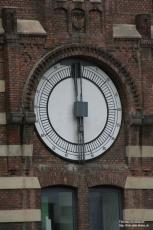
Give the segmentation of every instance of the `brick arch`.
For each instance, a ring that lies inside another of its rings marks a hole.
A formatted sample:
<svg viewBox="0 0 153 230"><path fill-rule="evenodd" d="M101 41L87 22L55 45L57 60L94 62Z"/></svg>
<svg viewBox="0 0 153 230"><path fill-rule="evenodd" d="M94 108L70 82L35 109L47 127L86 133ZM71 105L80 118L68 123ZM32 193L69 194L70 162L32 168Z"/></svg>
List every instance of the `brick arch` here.
<svg viewBox="0 0 153 230"><path fill-rule="evenodd" d="M89 188L97 186L102 186L106 185L109 186L113 186L121 188L124 188L125 186L127 176L119 174L120 173L107 173L109 172L105 173L106 172L99 173L98 171L98 175L94 174L96 175L91 175L87 176L87 183Z"/></svg>
<svg viewBox="0 0 153 230"><path fill-rule="evenodd" d="M77 188L79 183L79 177L76 175L75 175L72 173L58 171L50 170L48 172L48 170L44 172L42 172L44 171L38 172L37 176L39 179L39 180L41 187L42 188L54 186L65 186L70 187Z"/></svg>
<svg viewBox="0 0 153 230"><path fill-rule="evenodd" d="M75 57L85 58L93 61L101 67L107 74L115 77L111 79L116 80L116 81L122 90L123 99L125 96L129 102L129 99L131 104L132 102L132 106L136 111L141 109L141 98L137 87L134 80L121 62L117 60L114 56L102 48L90 46L88 45L73 44L69 45L64 45L59 47L52 50L46 55L35 65L28 78L25 85L23 93L22 104L24 111L33 111L33 104L35 92L40 79L45 72L53 65L58 62L62 59L66 58Z"/></svg>

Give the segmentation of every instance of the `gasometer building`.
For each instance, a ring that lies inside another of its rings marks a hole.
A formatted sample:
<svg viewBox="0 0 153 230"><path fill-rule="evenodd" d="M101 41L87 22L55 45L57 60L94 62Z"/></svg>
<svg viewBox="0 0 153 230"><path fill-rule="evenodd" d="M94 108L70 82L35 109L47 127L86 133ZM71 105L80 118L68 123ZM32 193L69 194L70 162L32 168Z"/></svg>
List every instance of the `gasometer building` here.
<svg viewBox="0 0 153 230"><path fill-rule="evenodd" d="M153 229L153 67L153 4L151 0L115 0L36 0L18 1L5 0L0 2L0 230L92 230Z"/></svg>

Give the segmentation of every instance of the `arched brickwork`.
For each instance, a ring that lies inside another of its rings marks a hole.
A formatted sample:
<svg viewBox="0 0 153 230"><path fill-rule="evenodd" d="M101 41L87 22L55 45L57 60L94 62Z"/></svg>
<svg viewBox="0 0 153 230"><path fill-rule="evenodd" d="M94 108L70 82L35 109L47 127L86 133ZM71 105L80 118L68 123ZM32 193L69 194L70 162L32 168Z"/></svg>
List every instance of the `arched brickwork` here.
<svg viewBox="0 0 153 230"><path fill-rule="evenodd" d="M62 185L63 186L68 186L77 188L80 184L80 181L84 180L83 181L84 186L88 187L101 186L105 185L114 186L122 188L125 188L126 178L127 180L127 175L125 174L121 175L120 173L114 173L110 172L105 173L103 170L100 174L99 170L98 173L92 173L92 174L84 172L84 176L82 178L82 173L76 173L64 171L57 170L59 171L48 169L50 170L44 171L40 170L36 170L35 174L39 179L39 183L40 181L41 188L45 187Z"/></svg>
<svg viewBox="0 0 153 230"><path fill-rule="evenodd" d="M75 187L73 188L78 187L79 183L79 175L74 174L69 172L57 171L52 170L49 170L45 171L37 171L37 176L38 176L41 187L41 188L53 186L64 186Z"/></svg>
<svg viewBox="0 0 153 230"><path fill-rule="evenodd" d="M62 59L72 57L76 57L85 58L93 61L103 69L107 73L111 76L113 80L117 83L119 87L119 91L122 91L123 98L126 97L130 102L135 109L135 110L139 110L141 107L141 101L139 93L133 78L130 75L126 69L121 62L114 58L112 54L100 48L86 45L74 44L69 45L64 45L54 49L45 56L36 64L31 72L29 77L25 85L23 95L22 104L24 111L33 111L33 104L35 92L40 79L46 70L47 70L53 65L58 62Z"/></svg>
<svg viewBox="0 0 153 230"><path fill-rule="evenodd" d="M99 171L97 176L97 174L93 175L88 175L87 177L87 181L88 187L100 186L107 185L114 186L118 187L123 188L125 187L126 179L126 175L122 175L118 173L107 173L109 172L105 173L106 172L99 173Z"/></svg>

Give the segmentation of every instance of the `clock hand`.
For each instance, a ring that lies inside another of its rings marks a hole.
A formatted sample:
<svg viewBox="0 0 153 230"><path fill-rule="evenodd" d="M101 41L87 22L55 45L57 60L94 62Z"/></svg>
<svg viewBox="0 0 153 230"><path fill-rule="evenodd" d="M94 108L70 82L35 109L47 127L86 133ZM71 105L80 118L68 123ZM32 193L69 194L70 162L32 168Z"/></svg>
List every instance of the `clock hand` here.
<svg viewBox="0 0 153 230"><path fill-rule="evenodd" d="M76 71L76 65L74 64L72 64L72 76L74 80L75 96L75 101L78 101L78 85Z"/></svg>
<svg viewBox="0 0 153 230"><path fill-rule="evenodd" d="M72 75L72 77L74 81L75 96L74 109L74 113L76 117L77 121L77 127L78 141L78 145L79 143L78 148L79 156L79 160L81 160L80 157L81 159L80 155L81 155L80 151L81 153L80 144L81 139L80 134L80 120L78 116L77 117L76 113L78 102L78 84L77 75L79 74L76 74L80 71L78 71L79 69L77 64L75 63L73 63L71 67Z"/></svg>
<svg viewBox="0 0 153 230"><path fill-rule="evenodd" d="M85 153L84 149L85 151L84 140L84 120L83 116L80 116L79 119L79 127L80 131L79 129L80 135L80 145L81 143L80 147L81 149L80 148L80 153L81 157L80 155L82 161L86 160L85 159ZM81 101L83 106L83 95L82 80L81 65L79 67L80 72L79 70L80 88L80 103Z"/></svg>
<svg viewBox="0 0 153 230"><path fill-rule="evenodd" d="M83 102L83 98L82 81L81 67L80 63L76 63L72 64L72 76L74 80L75 96L74 109L74 113L77 119L77 123L78 137L78 143L79 159L80 161L84 161L85 160L84 141L84 121L83 117L86 116L87 116L88 111L87 110L87 102ZM78 101L78 98L78 78L80 81L80 97Z"/></svg>

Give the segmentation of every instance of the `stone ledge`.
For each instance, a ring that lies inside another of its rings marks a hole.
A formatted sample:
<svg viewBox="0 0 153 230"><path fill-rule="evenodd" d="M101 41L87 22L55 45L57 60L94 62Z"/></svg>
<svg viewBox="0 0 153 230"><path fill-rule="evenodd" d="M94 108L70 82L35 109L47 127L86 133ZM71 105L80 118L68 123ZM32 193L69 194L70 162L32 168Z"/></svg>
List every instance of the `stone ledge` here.
<svg viewBox="0 0 153 230"><path fill-rule="evenodd" d="M39 209L24 209L20 210L0 210L0 221L1 223L5 223L22 222L34 222L41 221L41 210Z"/></svg>
<svg viewBox="0 0 153 230"><path fill-rule="evenodd" d="M153 146L127 146L126 149L126 156L129 158L153 158Z"/></svg>
<svg viewBox="0 0 153 230"><path fill-rule="evenodd" d="M90 0L91 3L100 3L102 1L100 0Z"/></svg>
<svg viewBox="0 0 153 230"><path fill-rule="evenodd" d="M0 145L0 157L4 157L8 156L6 157L22 156L32 157L33 153L33 146L32 144L26 145L27 144L23 145Z"/></svg>
<svg viewBox="0 0 153 230"><path fill-rule="evenodd" d="M5 125L6 123L6 113L4 112L0 112L0 125Z"/></svg>
<svg viewBox="0 0 153 230"><path fill-rule="evenodd" d="M33 34L33 35L35 34L46 35L46 32L42 26L39 21L35 20L24 20L18 19L17 22L17 33L22 34ZM4 34L5 33L4 29L2 25L2 19L0 19L0 34Z"/></svg>
<svg viewBox="0 0 153 230"><path fill-rule="evenodd" d="M102 1L100 0L89 0L89 2L94 3L100 3ZM73 0L73 2L84 2L86 0ZM58 0L58 1L62 1L61 0ZM62 0L63 1L64 1L66 0Z"/></svg>
<svg viewBox="0 0 153 230"><path fill-rule="evenodd" d="M0 93L5 92L5 81L4 80L0 80Z"/></svg>
<svg viewBox="0 0 153 230"><path fill-rule="evenodd" d="M3 189L40 189L40 185L39 181L37 177L0 177L0 187L1 191Z"/></svg>
<svg viewBox="0 0 153 230"><path fill-rule="evenodd" d="M124 209L123 212L123 216L124 220L129 221L135 221L133 222L140 221L153 221L153 209Z"/></svg>
<svg viewBox="0 0 153 230"><path fill-rule="evenodd" d="M125 189L153 189L153 177L127 177L125 185Z"/></svg>
<svg viewBox="0 0 153 230"><path fill-rule="evenodd" d="M140 33L136 30L136 25L128 24L114 24L113 27L113 38L127 38L136 39L140 39L141 37Z"/></svg>
<svg viewBox="0 0 153 230"><path fill-rule="evenodd" d="M84 0L73 0L73 2L84 2Z"/></svg>
<svg viewBox="0 0 153 230"><path fill-rule="evenodd" d="M46 32L43 28L39 21L35 20L17 20L17 33L26 34L40 34L45 35L46 33Z"/></svg>

